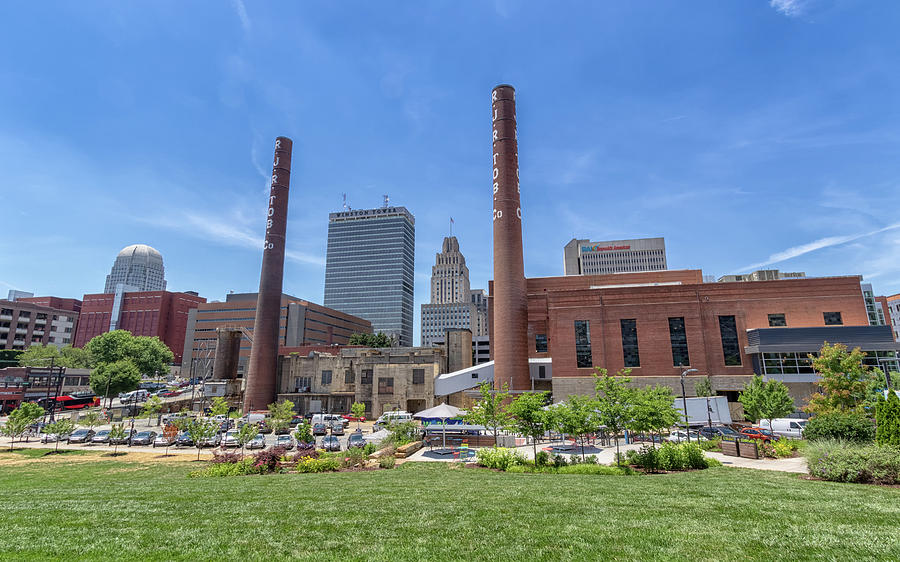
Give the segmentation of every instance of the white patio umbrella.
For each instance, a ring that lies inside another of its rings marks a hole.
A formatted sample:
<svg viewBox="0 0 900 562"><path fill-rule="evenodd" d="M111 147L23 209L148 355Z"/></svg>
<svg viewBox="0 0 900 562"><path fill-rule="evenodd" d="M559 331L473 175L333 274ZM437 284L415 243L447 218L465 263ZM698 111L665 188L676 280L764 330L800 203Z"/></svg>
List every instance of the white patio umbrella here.
<svg viewBox="0 0 900 562"><path fill-rule="evenodd" d="M429 418L437 418L442 420L443 431L442 442L442 446L446 449L446 420L457 417L465 413L463 410L452 406L442 402L440 405L416 413L413 417L418 419Z"/></svg>

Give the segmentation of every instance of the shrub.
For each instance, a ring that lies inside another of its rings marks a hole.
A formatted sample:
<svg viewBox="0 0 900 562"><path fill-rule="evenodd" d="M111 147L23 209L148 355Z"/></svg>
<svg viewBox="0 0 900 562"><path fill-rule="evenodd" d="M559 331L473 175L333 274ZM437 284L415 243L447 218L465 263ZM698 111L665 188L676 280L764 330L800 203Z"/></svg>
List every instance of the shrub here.
<svg viewBox="0 0 900 562"><path fill-rule="evenodd" d="M699 443L700 448L705 451L719 451L721 448L721 439L712 439L708 440L701 440Z"/></svg>
<svg viewBox="0 0 900 562"><path fill-rule="evenodd" d="M709 467L708 459L704 456L702 448L696 443L682 443L680 446L684 453L686 464L686 468L697 469L705 469Z"/></svg>
<svg viewBox="0 0 900 562"><path fill-rule="evenodd" d="M900 446L900 400L895 392L890 392L887 399L879 397L875 407L877 424L876 441L879 445L891 445Z"/></svg>
<svg viewBox="0 0 900 562"><path fill-rule="evenodd" d="M583 463L578 465L573 465L561 467L557 469L557 474L579 474L602 475L613 475L617 476L626 475L634 472L629 468L626 470L622 468L588 463Z"/></svg>
<svg viewBox="0 0 900 562"><path fill-rule="evenodd" d="M337 471L341 466L340 461L333 458L316 458L307 456L297 461L295 469L298 473L316 473L333 471Z"/></svg>
<svg viewBox="0 0 900 562"><path fill-rule="evenodd" d="M791 457L797 448L797 445L795 441L783 438L772 443L772 448L775 456L780 458Z"/></svg>
<svg viewBox="0 0 900 562"><path fill-rule="evenodd" d="M363 449L354 447L345 452L341 461L341 466L345 468L356 467L363 467L367 458L363 450Z"/></svg>
<svg viewBox="0 0 900 562"><path fill-rule="evenodd" d="M520 453L508 448L493 447L479 449L477 453L477 463L482 466L505 471L512 465L517 464L525 464L525 459Z"/></svg>
<svg viewBox="0 0 900 562"><path fill-rule="evenodd" d="M656 449L644 445L640 450L629 450L626 454L627 462L651 472L659 470L676 471L691 469L704 469L711 466L710 460L703 455L703 451L697 443L667 443Z"/></svg>
<svg viewBox="0 0 900 562"><path fill-rule="evenodd" d="M259 473L259 469L254 465L254 459L250 458L246 458L235 462L211 462L206 468L189 473L189 477L216 477L235 476Z"/></svg>
<svg viewBox="0 0 900 562"><path fill-rule="evenodd" d="M834 412L815 416L808 421L803 434L806 439L810 440L833 439L863 443L873 441L875 437L875 428L871 420L863 414Z"/></svg>
<svg viewBox="0 0 900 562"><path fill-rule="evenodd" d="M627 455L630 464L644 468L646 470L653 472L657 471L661 467L659 466L658 449L644 445L640 450L636 451L632 450L628 451Z"/></svg>
<svg viewBox="0 0 900 562"><path fill-rule="evenodd" d="M320 456L319 452L313 447L298 449L293 458L294 461L299 461L305 458L309 458L316 459Z"/></svg>
<svg viewBox="0 0 900 562"><path fill-rule="evenodd" d="M596 455L589 455L584 459L584 463L589 464L599 464L598 460Z"/></svg>
<svg viewBox="0 0 900 562"><path fill-rule="evenodd" d="M240 461L242 457L238 453L230 452L214 453L214 457L210 461L210 463L215 464L227 463L230 464L236 463Z"/></svg>
<svg viewBox="0 0 900 562"><path fill-rule="evenodd" d="M810 475L830 481L885 484L900 484L900 447L886 446L864 445L833 440L820 440L810 446L807 455L808 471Z"/></svg>
<svg viewBox="0 0 900 562"><path fill-rule="evenodd" d="M550 460L550 455L545 451L539 451L535 457L535 466L544 466L549 464Z"/></svg>
<svg viewBox="0 0 900 562"><path fill-rule="evenodd" d="M422 433L417 421L407 421L405 422L398 422L390 424L388 430L390 434L387 440L399 447L420 439Z"/></svg>
<svg viewBox="0 0 900 562"><path fill-rule="evenodd" d="M668 471L680 471L687 468L687 458L684 449L678 444L667 442L658 449L658 465L660 469Z"/></svg>
<svg viewBox="0 0 900 562"><path fill-rule="evenodd" d="M379 464L380 468L387 469L391 469L395 467L396 461L395 457L392 455L382 456L379 460Z"/></svg>
<svg viewBox="0 0 900 562"><path fill-rule="evenodd" d="M557 468L564 466L567 466L568 463L565 457L560 454L556 454L553 458L553 466Z"/></svg>
<svg viewBox="0 0 900 562"><path fill-rule="evenodd" d="M262 473L271 472L275 472L280 466L280 460L285 455L286 449L283 447L274 447L270 449L260 451L254 455L254 464Z"/></svg>
<svg viewBox="0 0 900 562"><path fill-rule="evenodd" d="M373 443L369 442L370 443L366 443L363 449L365 455L368 456L372 454L377 450L377 446Z"/></svg>

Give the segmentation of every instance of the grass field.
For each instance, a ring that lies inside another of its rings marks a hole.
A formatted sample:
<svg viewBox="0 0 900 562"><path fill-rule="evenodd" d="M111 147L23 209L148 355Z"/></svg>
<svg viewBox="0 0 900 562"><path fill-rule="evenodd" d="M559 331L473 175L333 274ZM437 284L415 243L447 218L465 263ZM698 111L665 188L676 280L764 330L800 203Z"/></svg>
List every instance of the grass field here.
<svg viewBox="0 0 900 562"><path fill-rule="evenodd" d="M117 559L216 560L220 559L463 560L662 560L825 560L900 559L900 489L801 480L797 475L729 468L667 475L630 477L499 473L480 469L454 469L440 463L407 464L396 469L368 472L188 479L187 473L199 464L186 462L147 463L82 455L37 459L0 452L0 559Z"/></svg>

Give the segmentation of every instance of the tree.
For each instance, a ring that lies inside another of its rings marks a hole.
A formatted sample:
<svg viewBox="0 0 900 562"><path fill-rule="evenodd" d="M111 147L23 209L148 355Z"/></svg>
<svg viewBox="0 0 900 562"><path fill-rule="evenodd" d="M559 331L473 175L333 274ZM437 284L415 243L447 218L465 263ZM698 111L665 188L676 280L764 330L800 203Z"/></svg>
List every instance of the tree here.
<svg viewBox="0 0 900 562"><path fill-rule="evenodd" d="M351 414L357 419L358 425L358 430L360 430L360 421L364 418L365 410L365 404L361 402L354 402L351 406Z"/></svg>
<svg viewBox="0 0 900 562"><path fill-rule="evenodd" d="M98 412L94 411L90 411L82 415L79 419L78 424L82 426L87 427L92 430L96 426L100 425L101 420Z"/></svg>
<svg viewBox="0 0 900 562"><path fill-rule="evenodd" d="M170 349L157 337L138 336L133 338L130 351L131 356L142 375L149 375L159 373L167 373L170 365L174 359L174 355Z"/></svg>
<svg viewBox="0 0 900 562"><path fill-rule="evenodd" d="M132 359L132 345L134 338L131 333L125 330L114 330L94 337L87 343L85 347L94 359L97 364L107 364L126 359Z"/></svg>
<svg viewBox="0 0 900 562"><path fill-rule="evenodd" d="M546 432L546 423L547 417L546 412L543 408L547 404L548 392L541 392L537 393L522 393L508 405L507 412L512 418L511 428L523 435L533 439L534 458L537 459L536 443L539 438L543 437Z"/></svg>
<svg viewBox="0 0 900 562"><path fill-rule="evenodd" d="M616 463L620 464L618 434L625 429L632 418L633 399L634 391L628 385L630 381L630 369L621 370L616 376L610 376L606 369L595 367L595 385L600 424L606 426L607 430L611 432L616 443Z"/></svg>
<svg viewBox="0 0 900 562"><path fill-rule="evenodd" d="M245 445L256 438L259 433L259 426L255 423L244 423L237 431L237 440L241 448L241 454L243 458Z"/></svg>
<svg viewBox="0 0 900 562"><path fill-rule="evenodd" d="M139 375L148 375L160 372L167 372L169 363L173 362L174 356L167 346L157 337L134 336L126 330L115 330L94 337L87 344L85 348L93 359L95 365L109 364L124 360L130 360L138 370Z"/></svg>
<svg viewBox="0 0 900 562"><path fill-rule="evenodd" d="M74 347L70 345L65 346L61 349L54 345L35 344L23 351L19 357L19 364L23 366L46 366L50 364L50 359L53 359L55 366L73 368L90 368L92 363L90 354L87 350Z"/></svg>
<svg viewBox="0 0 900 562"><path fill-rule="evenodd" d="M74 422L69 419L57 419L57 420L45 426L44 430L46 434L56 434L56 443L55 452L58 452L58 446L62 436L71 434L75 426Z"/></svg>
<svg viewBox="0 0 900 562"><path fill-rule="evenodd" d="M744 386L744 390L740 394L738 400L743 405L745 419L754 422L758 420L769 420L770 430L772 430L771 419L786 416L794 411L794 403L785 384L774 379L764 382L761 375L756 375L749 383Z"/></svg>
<svg viewBox="0 0 900 562"><path fill-rule="evenodd" d="M887 400L882 395L876 406L876 420L877 424L876 435L876 443L880 445L887 445L900 446L900 400L895 392L888 392Z"/></svg>
<svg viewBox="0 0 900 562"><path fill-rule="evenodd" d="M709 397L714 396L710 377L708 376L702 378L695 383L695 392L698 397L706 397L706 408L708 416L708 426L712 428L711 415L711 411Z"/></svg>
<svg viewBox="0 0 900 562"><path fill-rule="evenodd" d="M493 432L495 447L497 442L499 428L508 426L510 418L509 414L505 411L504 404L509 399L508 384L505 383L500 391L495 391L490 383L480 383L478 388L482 398L477 401L464 417L467 423L482 425Z"/></svg>
<svg viewBox="0 0 900 562"><path fill-rule="evenodd" d="M151 420L152 416L158 413L162 408L162 399L158 396L155 395L150 397L144 405L142 409L142 415L148 415L148 428L151 424Z"/></svg>
<svg viewBox="0 0 900 562"><path fill-rule="evenodd" d="M550 412L548 419L562 433L572 436L581 443L582 458L585 458L585 447L584 442L587 435L596 431L600 425L597 400L593 397L581 395L570 395L566 402L556 404L547 412Z"/></svg>
<svg viewBox="0 0 900 562"><path fill-rule="evenodd" d="M111 362L98 362L97 366L92 370L90 377L90 385L93 392L98 395L103 396L109 399L118 394L136 389L141 379L140 371L130 359L121 359Z"/></svg>
<svg viewBox="0 0 900 562"><path fill-rule="evenodd" d="M227 415L230 409L229 405L224 397L214 397L211 404L210 409L210 415L214 416L223 415Z"/></svg>
<svg viewBox="0 0 900 562"><path fill-rule="evenodd" d="M284 400L284 401L268 405L269 414L273 430L276 431L282 430L289 426L294 414L294 403L289 400Z"/></svg>
<svg viewBox="0 0 900 562"><path fill-rule="evenodd" d="M630 424L633 430L637 432L645 432L661 434L662 431L675 425L681 417L680 411L674 407L674 398L671 387L657 385L653 387L647 386L642 389L636 390L633 395L634 405L632 409L632 420Z"/></svg>
<svg viewBox="0 0 900 562"><path fill-rule="evenodd" d="M4 430L5 434L10 437L10 449L11 451L16 437L21 438L27 428L39 418L44 415L44 411L38 404L31 402L22 402L20 406L9 414Z"/></svg>
<svg viewBox="0 0 900 562"><path fill-rule="evenodd" d="M19 358L24 352L20 350L8 350L4 349L0 351L0 368L7 367L12 367L19 366Z"/></svg>
<svg viewBox="0 0 900 562"><path fill-rule="evenodd" d="M305 445L315 444L315 440L312 434L310 424L302 420L297 426L294 433L294 436L297 441Z"/></svg>
<svg viewBox="0 0 900 562"><path fill-rule="evenodd" d="M380 348L391 347L393 343L393 339L382 332L375 334L355 333L350 336L349 345L359 345L376 348Z"/></svg>
<svg viewBox="0 0 900 562"><path fill-rule="evenodd" d="M810 413L820 414L838 411L843 412L859 412L863 410L867 396L867 389L874 375L871 368L863 363L865 355L858 347L849 352L847 346L842 344L831 345L825 342L817 357L810 355L815 372L821 376L822 393L815 393L808 400L808 405L803 409Z"/></svg>
<svg viewBox="0 0 900 562"><path fill-rule="evenodd" d="M192 419L186 424L186 429L198 451L198 455L197 460L200 461L200 454L202 447L202 442L214 436L218 430L218 424L212 420L196 419Z"/></svg>
<svg viewBox="0 0 900 562"><path fill-rule="evenodd" d="M117 450L119 442L127 436L124 426L124 422L119 424L112 424L111 428L108 435L110 442L115 441L114 446L114 452L113 456L117 456Z"/></svg>

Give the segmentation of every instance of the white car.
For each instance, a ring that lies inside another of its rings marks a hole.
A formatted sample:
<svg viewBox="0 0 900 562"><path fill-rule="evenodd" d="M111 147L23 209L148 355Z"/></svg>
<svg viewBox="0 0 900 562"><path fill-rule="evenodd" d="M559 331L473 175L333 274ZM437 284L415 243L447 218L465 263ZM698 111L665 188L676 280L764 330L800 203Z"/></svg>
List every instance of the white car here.
<svg viewBox="0 0 900 562"><path fill-rule="evenodd" d="M238 431L227 431L222 442L222 447L239 447L238 435Z"/></svg>
<svg viewBox="0 0 900 562"><path fill-rule="evenodd" d="M670 442L684 442L688 441L688 434L690 437L690 441L694 442L701 441L706 441L707 439L696 432L691 430L689 434L684 430L677 430L670 433L666 440Z"/></svg>

